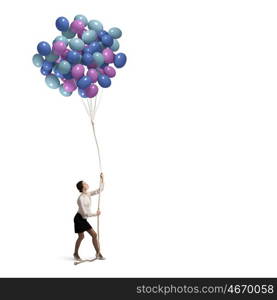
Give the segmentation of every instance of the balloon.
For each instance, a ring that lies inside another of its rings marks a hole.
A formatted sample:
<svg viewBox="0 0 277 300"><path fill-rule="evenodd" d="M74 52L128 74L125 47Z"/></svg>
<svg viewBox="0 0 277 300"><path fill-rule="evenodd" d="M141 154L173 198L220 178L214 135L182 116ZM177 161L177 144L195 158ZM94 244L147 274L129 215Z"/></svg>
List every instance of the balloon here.
<svg viewBox="0 0 277 300"><path fill-rule="evenodd" d="M115 27L114 27L110 29L109 29L108 33L115 39L117 39L121 37L122 36L122 32L119 28Z"/></svg>
<svg viewBox="0 0 277 300"><path fill-rule="evenodd" d="M95 53L96 52L100 52L102 51L101 44L99 42L95 41L91 43L88 48L90 49L91 54Z"/></svg>
<svg viewBox="0 0 277 300"><path fill-rule="evenodd" d="M51 73L51 70L47 70L43 69L43 68L42 66L40 70L42 75L47 75Z"/></svg>
<svg viewBox="0 0 277 300"><path fill-rule="evenodd" d="M71 72L72 76L76 79L79 79L84 76L84 73L85 69L83 65L81 64L77 64L73 66Z"/></svg>
<svg viewBox="0 0 277 300"><path fill-rule="evenodd" d="M71 24L70 26L70 30L75 33L79 33L83 31L85 27L85 25L82 21L78 20L74 20Z"/></svg>
<svg viewBox="0 0 277 300"><path fill-rule="evenodd" d="M65 36L61 35L59 36L58 36L54 39L53 43L57 41L61 41L65 43L67 47L68 44L68 40Z"/></svg>
<svg viewBox="0 0 277 300"><path fill-rule="evenodd" d="M59 78L63 79L63 77L64 77L62 73L61 74L58 68L58 65L54 65L56 66L53 68L53 73Z"/></svg>
<svg viewBox="0 0 277 300"><path fill-rule="evenodd" d="M66 44L62 41L57 41L53 43L53 52L57 55L61 55L66 49Z"/></svg>
<svg viewBox="0 0 277 300"><path fill-rule="evenodd" d="M104 62L104 58L102 54L103 53L98 52L94 52L96 53L93 53L93 56L92 54L94 62L99 66L103 64Z"/></svg>
<svg viewBox="0 0 277 300"><path fill-rule="evenodd" d="M96 96L98 92L98 87L96 86L98 85L93 84L89 85L85 90L85 94L86 92L87 97L91 98Z"/></svg>
<svg viewBox="0 0 277 300"><path fill-rule="evenodd" d="M69 62L73 64L80 63L81 59L81 54L79 52L75 51L69 51L66 58Z"/></svg>
<svg viewBox="0 0 277 300"><path fill-rule="evenodd" d="M102 31L98 31L97 34L98 38L100 39L106 34L108 34L108 32L104 30L100 30Z"/></svg>
<svg viewBox="0 0 277 300"><path fill-rule="evenodd" d="M101 68L97 68L97 71L102 74L105 74L103 69Z"/></svg>
<svg viewBox="0 0 277 300"><path fill-rule="evenodd" d="M62 31L62 35L69 39L74 38L75 34L76 33L72 32L69 28L67 31L63 32Z"/></svg>
<svg viewBox="0 0 277 300"><path fill-rule="evenodd" d="M102 54L104 58L104 62L110 64L108 63L112 63L114 59L114 55L113 51L109 48L105 48L102 52Z"/></svg>
<svg viewBox="0 0 277 300"><path fill-rule="evenodd" d="M54 89L58 88L60 86L60 82L58 78L55 75L51 74L49 75L47 75L45 79L46 85L51 88Z"/></svg>
<svg viewBox="0 0 277 300"><path fill-rule="evenodd" d="M63 84L63 87L66 92L73 92L77 87L76 83L74 79L69 79L71 80L65 80Z"/></svg>
<svg viewBox="0 0 277 300"><path fill-rule="evenodd" d="M76 15L74 18L74 20L78 20L83 22L86 27L88 25L88 21L86 17L83 15Z"/></svg>
<svg viewBox="0 0 277 300"><path fill-rule="evenodd" d="M69 49L65 49L65 51L61 54L61 58L64 59L66 59L68 54L70 51Z"/></svg>
<svg viewBox="0 0 277 300"><path fill-rule="evenodd" d="M72 74L71 73L70 71L69 73L65 74L63 74L63 76L65 79L69 79L68 80L73 78Z"/></svg>
<svg viewBox="0 0 277 300"><path fill-rule="evenodd" d="M124 66L126 62L127 58L125 54L123 53L119 53L115 55L114 60L114 65L118 68L120 68Z"/></svg>
<svg viewBox="0 0 277 300"><path fill-rule="evenodd" d="M82 89L86 89L92 82L91 78L88 76L84 76L80 78L77 82L77 86Z"/></svg>
<svg viewBox="0 0 277 300"><path fill-rule="evenodd" d="M47 61L52 62L54 62L60 57L52 52L50 54L45 57Z"/></svg>
<svg viewBox="0 0 277 300"><path fill-rule="evenodd" d="M114 68L110 66L105 66L104 69L104 73L111 78L115 76L116 74L116 72Z"/></svg>
<svg viewBox="0 0 277 300"><path fill-rule="evenodd" d="M53 67L53 63L52 63L48 61L44 61L42 67L44 70L49 71L51 72Z"/></svg>
<svg viewBox="0 0 277 300"><path fill-rule="evenodd" d="M89 29L94 30L97 32L103 30L103 26L101 22L96 20L92 20L88 22L88 25Z"/></svg>
<svg viewBox="0 0 277 300"><path fill-rule="evenodd" d="M87 98L87 96L85 92L85 90L78 88L78 94L83 98Z"/></svg>
<svg viewBox="0 0 277 300"><path fill-rule="evenodd" d="M63 85L62 84L59 88L59 90L61 94L62 95L66 97L73 95L72 94L72 92L69 92L65 90Z"/></svg>
<svg viewBox="0 0 277 300"><path fill-rule="evenodd" d="M84 43L81 39L77 38L74 38L70 40L69 45L72 50L81 51L84 47L85 44Z"/></svg>
<svg viewBox="0 0 277 300"><path fill-rule="evenodd" d="M98 76L98 72L94 69L90 69L88 70L86 75L90 77L93 83L96 82L97 82Z"/></svg>
<svg viewBox="0 0 277 300"><path fill-rule="evenodd" d="M51 47L50 46L47 42L43 41L41 42L37 45L37 49L39 53L40 54L44 56L49 55L51 51Z"/></svg>
<svg viewBox="0 0 277 300"><path fill-rule="evenodd" d="M116 51L118 50L120 45L119 46L119 42L115 39L114 38L113 43L111 47L110 46L111 50Z"/></svg>
<svg viewBox="0 0 277 300"><path fill-rule="evenodd" d="M93 60L93 56L89 53L85 53L82 58L82 62L84 65L88 65L92 64Z"/></svg>
<svg viewBox="0 0 277 300"><path fill-rule="evenodd" d="M64 17L59 17L56 21L56 28L61 31L64 32L68 30L69 26L69 21Z"/></svg>
<svg viewBox="0 0 277 300"><path fill-rule="evenodd" d="M108 47L112 46L113 42L113 38L108 34L104 34L101 38L101 40L103 44L103 45Z"/></svg>
<svg viewBox="0 0 277 300"><path fill-rule="evenodd" d="M39 54L35 54L34 56L33 54L32 60L33 64L37 67L41 67L44 61L43 57Z"/></svg>
<svg viewBox="0 0 277 300"><path fill-rule="evenodd" d="M99 74L98 77L98 82L101 87L106 88L110 86L111 84L111 80L108 76L103 74Z"/></svg>
<svg viewBox="0 0 277 300"><path fill-rule="evenodd" d="M89 31L84 31L82 35L82 39L86 44L90 44L92 42L97 38L97 34L96 31L92 30L87 30Z"/></svg>
<svg viewBox="0 0 277 300"><path fill-rule="evenodd" d="M65 74L69 73L69 72L71 68L71 66L69 62L65 60L63 60L59 63L58 68L59 72L63 73L61 74Z"/></svg>

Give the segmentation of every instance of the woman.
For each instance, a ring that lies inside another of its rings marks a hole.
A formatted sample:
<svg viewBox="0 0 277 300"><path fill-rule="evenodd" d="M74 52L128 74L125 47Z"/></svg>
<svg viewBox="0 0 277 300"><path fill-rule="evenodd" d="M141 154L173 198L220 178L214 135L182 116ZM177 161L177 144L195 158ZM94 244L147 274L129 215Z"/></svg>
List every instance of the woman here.
<svg viewBox="0 0 277 300"><path fill-rule="evenodd" d="M98 194L102 191L104 187L104 182L103 175L101 172L100 177L100 187L96 190L92 191L88 191L89 187L87 183L83 181L79 181L76 185L77 188L81 193L78 198L77 203L79 208L78 211L74 217L74 227L75 233L78 233L78 238L75 245L75 250L73 255L75 260L79 260L81 259L78 253L79 249L81 243L84 238L84 231L87 231L92 237L92 242L94 247L96 251L96 258L101 259L105 259L100 252L99 247L97 236L96 232L94 231L92 227L87 220L88 217L96 216L100 215L99 209L96 214L92 213L90 209L91 205L91 196Z"/></svg>

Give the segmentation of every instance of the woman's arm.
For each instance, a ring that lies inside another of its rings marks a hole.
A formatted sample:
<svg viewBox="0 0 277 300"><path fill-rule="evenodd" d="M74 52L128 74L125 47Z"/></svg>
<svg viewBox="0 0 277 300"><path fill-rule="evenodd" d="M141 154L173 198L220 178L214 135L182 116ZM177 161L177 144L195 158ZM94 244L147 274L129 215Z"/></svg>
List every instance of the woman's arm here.
<svg viewBox="0 0 277 300"><path fill-rule="evenodd" d="M97 211L96 214L92 213L90 210L86 209L83 202L84 200L82 196L78 199L78 203L77 201L80 211L81 215L85 217L89 217L98 216L100 213L100 211Z"/></svg>
<svg viewBox="0 0 277 300"><path fill-rule="evenodd" d="M98 194L100 193L98 192L102 192L104 188L104 182L103 175L101 172L100 176L100 180L101 178L100 183L100 187L96 190L90 192L91 197L92 196Z"/></svg>

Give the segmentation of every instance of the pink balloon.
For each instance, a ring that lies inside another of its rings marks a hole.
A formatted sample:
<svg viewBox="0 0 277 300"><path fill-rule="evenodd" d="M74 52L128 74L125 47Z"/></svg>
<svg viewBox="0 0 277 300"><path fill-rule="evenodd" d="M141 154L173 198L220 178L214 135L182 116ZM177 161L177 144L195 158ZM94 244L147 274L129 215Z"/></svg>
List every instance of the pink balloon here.
<svg viewBox="0 0 277 300"><path fill-rule="evenodd" d="M105 66L104 69L104 73L108 76L112 78L113 77L116 75L116 72L114 68L110 66Z"/></svg>
<svg viewBox="0 0 277 300"><path fill-rule="evenodd" d="M82 21L78 20L74 20L71 24L70 26L70 30L75 33L77 33L77 34L82 32L84 30L85 26L85 25Z"/></svg>
<svg viewBox="0 0 277 300"><path fill-rule="evenodd" d="M102 54L104 58L104 62L110 64L108 63L112 63L114 59L114 55L113 51L109 48L105 48L104 50L103 48Z"/></svg>
<svg viewBox="0 0 277 300"><path fill-rule="evenodd" d="M70 53L70 50L69 49L65 49L65 51L61 54L61 58L64 59L66 59L66 57L69 51Z"/></svg>
<svg viewBox="0 0 277 300"><path fill-rule="evenodd" d="M72 76L76 79L80 79L84 74L85 69L83 65L81 64L77 64L73 66L71 72Z"/></svg>
<svg viewBox="0 0 277 300"><path fill-rule="evenodd" d="M82 39L82 34L86 31L88 30L85 29L80 32L78 32L77 36L78 34L78 38Z"/></svg>
<svg viewBox="0 0 277 300"><path fill-rule="evenodd" d="M65 80L63 84L64 90L68 92L73 92L77 87L76 83L74 79L69 79L71 80Z"/></svg>
<svg viewBox="0 0 277 300"><path fill-rule="evenodd" d="M97 68L97 64L95 63L91 63L93 64L88 65L88 69L94 68L95 70Z"/></svg>
<svg viewBox="0 0 277 300"><path fill-rule="evenodd" d="M98 78L98 72L94 69L92 68L88 70L86 75L90 77L92 80L92 82L96 82Z"/></svg>
<svg viewBox="0 0 277 300"><path fill-rule="evenodd" d="M53 43L53 51L56 55L60 55L65 51L67 46L66 45L64 42L61 41L57 41Z"/></svg>
<svg viewBox="0 0 277 300"><path fill-rule="evenodd" d="M93 84L92 84L87 88L85 90L86 96L90 98L91 98L97 95L98 91L98 89L97 85Z"/></svg>

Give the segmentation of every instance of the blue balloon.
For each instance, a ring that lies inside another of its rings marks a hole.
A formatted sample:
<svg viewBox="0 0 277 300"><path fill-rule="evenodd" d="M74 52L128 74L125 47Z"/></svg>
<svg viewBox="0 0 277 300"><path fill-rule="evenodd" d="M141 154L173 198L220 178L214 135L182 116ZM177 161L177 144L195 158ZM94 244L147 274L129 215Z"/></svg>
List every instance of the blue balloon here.
<svg viewBox="0 0 277 300"><path fill-rule="evenodd" d="M63 74L63 77L66 79L72 79L73 77L70 71L69 73L65 74Z"/></svg>
<svg viewBox="0 0 277 300"><path fill-rule="evenodd" d="M82 54L88 53L92 54L92 52L89 46L87 47L85 47L82 52L84 53Z"/></svg>
<svg viewBox="0 0 277 300"><path fill-rule="evenodd" d="M92 42L93 43L89 44L89 48L91 52L91 54L95 53L96 52L101 52L102 50L101 44L98 42L94 42L96 41Z"/></svg>
<svg viewBox="0 0 277 300"><path fill-rule="evenodd" d="M116 39L114 39L113 42L112 46L110 47L112 51L113 49L114 52L118 50L120 45L119 44L118 40Z"/></svg>
<svg viewBox="0 0 277 300"><path fill-rule="evenodd" d="M85 53L82 58L82 63L85 65L89 65L93 63L93 56L89 53Z"/></svg>
<svg viewBox="0 0 277 300"><path fill-rule="evenodd" d="M104 34L101 38L101 40L103 44L104 45L108 47L111 47L113 44L113 38L108 34Z"/></svg>
<svg viewBox="0 0 277 300"><path fill-rule="evenodd" d="M56 21L56 23L55 23L58 30L63 31L61 32L66 32L69 28L69 20L68 22L67 18L63 17L59 17Z"/></svg>
<svg viewBox="0 0 277 300"><path fill-rule="evenodd" d="M37 49L39 53L40 54L44 56L49 55L51 52L51 48L49 44L50 43L48 43L44 41L40 42L37 46Z"/></svg>
<svg viewBox="0 0 277 300"><path fill-rule="evenodd" d="M66 58L71 64L75 64L80 63L82 55L81 57L81 54L79 52L72 50L74 51L69 51Z"/></svg>
<svg viewBox="0 0 277 300"><path fill-rule="evenodd" d="M77 85L80 89L84 89L88 87L92 82L92 79L88 76L84 76L82 77L77 81Z"/></svg>
<svg viewBox="0 0 277 300"><path fill-rule="evenodd" d="M118 68L120 68L124 66L126 62L127 58L125 54L123 53L119 53L115 55L114 60L114 65Z"/></svg>
<svg viewBox="0 0 277 300"><path fill-rule="evenodd" d="M101 87L106 88L110 86L111 84L111 80L108 76L103 74L99 74L98 77L98 82Z"/></svg>
<svg viewBox="0 0 277 300"><path fill-rule="evenodd" d="M44 67L41 67L40 72L41 70L41 74L46 76L47 75L51 73L51 70L46 70L42 68Z"/></svg>
<svg viewBox="0 0 277 300"><path fill-rule="evenodd" d="M64 78L64 76L58 69L58 64L54 66L56 67L53 68L53 73L59 78Z"/></svg>
<svg viewBox="0 0 277 300"><path fill-rule="evenodd" d="M99 37L101 39L103 35L108 34L108 32L104 30L101 30L97 32L98 39Z"/></svg>
<svg viewBox="0 0 277 300"><path fill-rule="evenodd" d="M49 71L51 71L53 67L53 63L48 61L44 61L42 65L42 68L47 71L51 70Z"/></svg>
<svg viewBox="0 0 277 300"><path fill-rule="evenodd" d="M83 98L87 98L85 91L82 89L78 88L78 94Z"/></svg>

